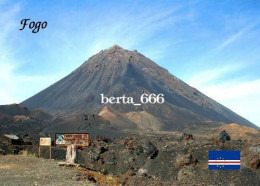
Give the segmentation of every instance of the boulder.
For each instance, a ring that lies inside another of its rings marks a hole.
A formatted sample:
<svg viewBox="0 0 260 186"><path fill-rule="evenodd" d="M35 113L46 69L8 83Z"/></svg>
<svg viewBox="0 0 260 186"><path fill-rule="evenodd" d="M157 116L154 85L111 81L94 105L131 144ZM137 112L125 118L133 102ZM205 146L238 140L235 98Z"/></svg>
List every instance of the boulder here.
<svg viewBox="0 0 260 186"><path fill-rule="evenodd" d="M102 154L107 151L108 151L108 149L102 146L100 149L100 154Z"/></svg>
<svg viewBox="0 0 260 186"><path fill-rule="evenodd" d="M218 138L217 136L217 141L224 143L227 141L230 141L231 139L231 138L228 133L224 130L219 134Z"/></svg>
<svg viewBox="0 0 260 186"><path fill-rule="evenodd" d="M140 176L146 176L148 172L148 170L143 168L141 168L139 169L137 174Z"/></svg>
<svg viewBox="0 0 260 186"><path fill-rule="evenodd" d="M252 153L260 154L260 146L251 146L250 148L249 146L249 151L254 152Z"/></svg>
<svg viewBox="0 0 260 186"><path fill-rule="evenodd" d="M150 141L146 140L145 142L144 140L143 149L144 154L148 155L148 156L150 159L154 159L158 154L158 150Z"/></svg>
<svg viewBox="0 0 260 186"><path fill-rule="evenodd" d="M186 141L193 140L193 135L191 134L183 133L182 138L181 136L181 140Z"/></svg>
<svg viewBox="0 0 260 186"><path fill-rule="evenodd" d="M88 153L89 157L89 159L91 162L95 162L99 160L100 158L100 152L98 152L94 150L90 150Z"/></svg>
<svg viewBox="0 0 260 186"><path fill-rule="evenodd" d="M111 142L111 139L107 137L101 136L97 136L96 139L98 142L103 142L107 143Z"/></svg>
<svg viewBox="0 0 260 186"><path fill-rule="evenodd" d="M175 163L177 167L182 167L186 165L192 165L190 164L196 165L198 161L197 160L197 159L193 157L191 151L187 154L178 154L176 158Z"/></svg>
<svg viewBox="0 0 260 186"><path fill-rule="evenodd" d="M253 158L250 163L250 165L252 169L256 169L260 168L260 159L258 158Z"/></svg>

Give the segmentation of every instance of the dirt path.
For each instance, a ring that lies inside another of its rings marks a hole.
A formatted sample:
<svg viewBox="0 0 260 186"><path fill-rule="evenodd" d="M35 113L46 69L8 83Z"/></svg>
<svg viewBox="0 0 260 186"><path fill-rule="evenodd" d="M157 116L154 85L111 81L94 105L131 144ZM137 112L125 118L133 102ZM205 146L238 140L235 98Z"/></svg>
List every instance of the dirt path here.
<svg viewBox="0 0 260 186"><path fill-rule="evenodd" d="M3 156L0 156L0 185L10 186L14 185L16 186L39 185L63 185L61 186L68 185L92 185L87 181L78 181L77 174L73 168L66 167L62 167L58 166L57 162L52 160L41 159L34 157L28 157L20 155L7 155Z"/></svg>

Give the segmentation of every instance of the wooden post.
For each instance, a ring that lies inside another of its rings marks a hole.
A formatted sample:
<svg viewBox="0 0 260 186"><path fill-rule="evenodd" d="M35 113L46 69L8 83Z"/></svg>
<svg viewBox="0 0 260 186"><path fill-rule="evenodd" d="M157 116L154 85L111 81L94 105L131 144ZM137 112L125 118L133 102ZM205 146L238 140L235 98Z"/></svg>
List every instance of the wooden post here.
<svg viewBox="0 0 260 186"><path fill-rule="evenodd" d="M41 151L40 152L41 145L39 145L39 157L40 159L40 155Z"/></svg>
<svg viewBox="0 0 260 186"><path fill-rule="evenodd" d="M50 146L50 160L51 158L51 144Z"/></svg>

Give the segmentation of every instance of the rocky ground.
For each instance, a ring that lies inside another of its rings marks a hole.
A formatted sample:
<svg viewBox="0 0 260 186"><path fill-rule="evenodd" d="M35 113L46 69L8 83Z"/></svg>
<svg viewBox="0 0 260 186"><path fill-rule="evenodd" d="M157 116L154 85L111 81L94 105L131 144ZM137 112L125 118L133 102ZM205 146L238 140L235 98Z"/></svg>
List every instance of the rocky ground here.
<svg viewBox="0 0 260 186"><path fill-rule="evenodd" d="M6 156L0 156L0 179L7 185L20 185L33 185L35 184L42 185L49 183L56 185L90 184L101 185L247 185L251 186L259 185L260 181L260 143L259 139L252 140L242 139L237 139L233 140L226 132L222 132L220 136L212 137L199 136L177 132L163 133L137 133L121 138L114 138L98 137L91 139L91 143L89 147L82 149L78 149L77 160L81 166L72 168L62 167L57 166L57 162L30 157L4 155ZM241 150L241 170L208 170L208 150ZM52 158L61 160L65 158L65 149L53 147L53 154ZM42 150L42 156L48 158L48 148ZM27 148L28 154L33 154L34 148Z"/></svg>
<svg viewBox="0 0 260 186"><path fill-rule="evenodd" d="M90 185L91 183L86 180L81 181L77 178L78 174L75 170L65 167L59 167L57 163L52 160L40 159L35 157L31 157L20 155L6 155L4 156L0 156L0 179L1 181L0 185L8 186L31 185Z"/></svg>
<svg viewBox="0 0 260 186"><path fill-rule="evenodd" d="M138 180L145 180L149 178L155 180L160 179L165 181L171 185L175 184L180 185L186 184L205 185L228 185L232 184L239 185L256 185L260 183L260 146L259 141L235 140L225 141L229 139L224 133L221 137L211 139L202 137L194 137L189 134L181 134L176 133L171 135L145 135L132 135L125 138L110 141L105 138L97 138L92 141L92 145L88 149L81 152L79 157L79 161L83 161L80 157L84 157L84 164L89 168L99 171L104 171L119 176L130 172ZM241 150L241 170L237 171L232 170L222 171L216 171L208 170L208 150Z"/></svg>

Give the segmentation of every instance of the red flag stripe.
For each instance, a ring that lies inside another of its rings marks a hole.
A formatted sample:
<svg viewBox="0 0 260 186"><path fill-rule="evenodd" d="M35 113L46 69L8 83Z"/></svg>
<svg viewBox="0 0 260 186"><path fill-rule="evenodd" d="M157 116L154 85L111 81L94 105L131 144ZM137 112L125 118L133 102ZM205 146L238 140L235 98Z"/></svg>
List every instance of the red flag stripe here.
<svg viewBox="0 0 260 186"><path fill-rule="evenodd" d="M239 162L231 162L225 161L221 162L220 161L216 162L207 162L210 163L241 163Z"/></svg>

